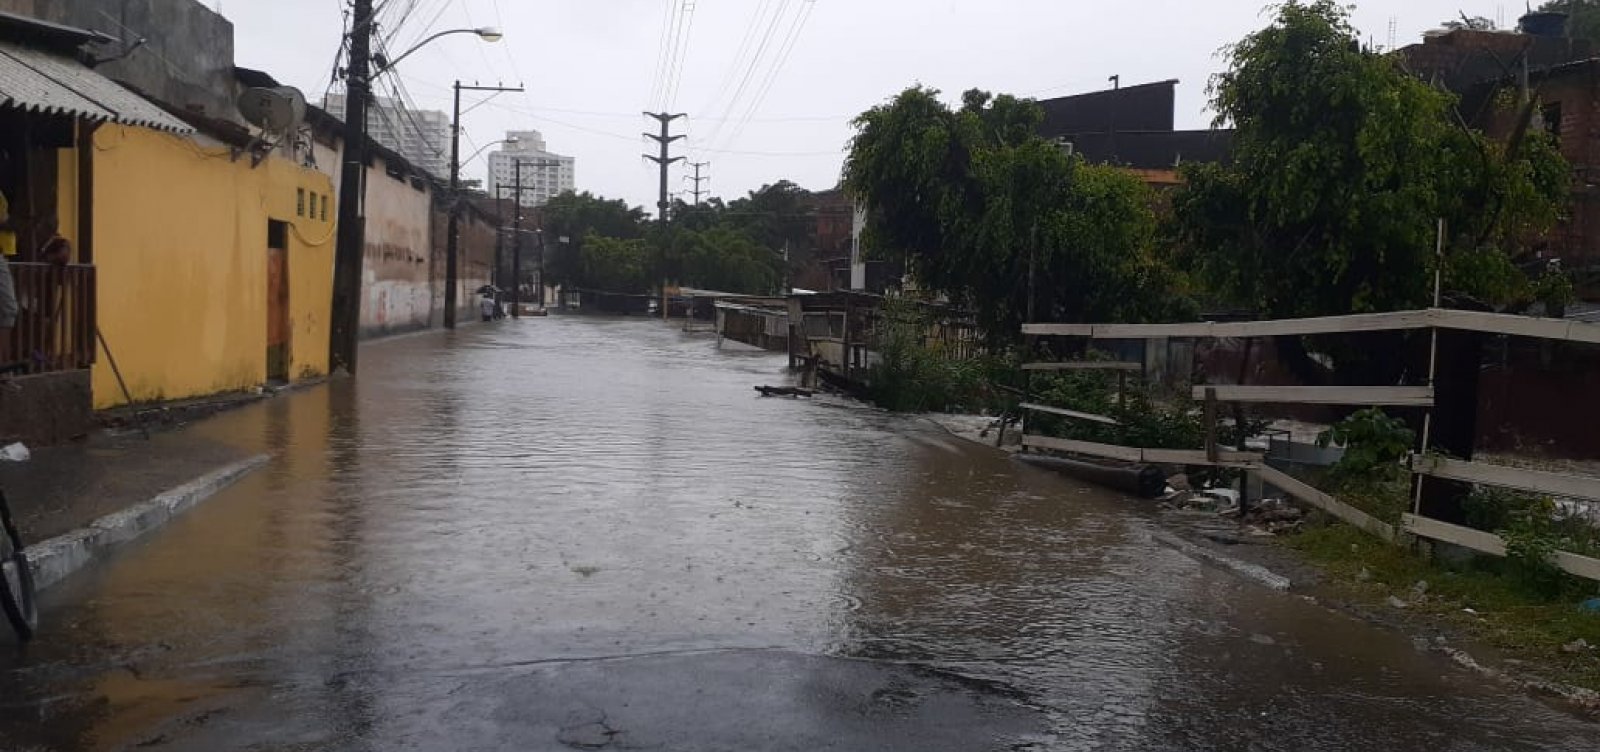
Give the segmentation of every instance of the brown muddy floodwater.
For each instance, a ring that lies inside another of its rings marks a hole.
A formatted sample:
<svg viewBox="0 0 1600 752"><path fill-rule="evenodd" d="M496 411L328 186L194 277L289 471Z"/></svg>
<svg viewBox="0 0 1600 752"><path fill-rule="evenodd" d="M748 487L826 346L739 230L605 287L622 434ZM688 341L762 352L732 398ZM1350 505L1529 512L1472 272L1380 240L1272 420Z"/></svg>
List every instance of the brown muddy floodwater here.
<svg viewBox="0 0 1600 752"><path fill-rule="evenodd" d="M921 418L894 416L838 399L758 399L751 386L786 381L783 356L746 350L648 320L561 316L408 337L366 347L359 383L342 382L253 406L194 427L218 441L275 453L274 463L118 557L47 594L43 638L24 652L0 645L0 750L773 749L1136 750L1600 750L1600 728L1460 670L1399 636L1238 579L1155 542L1145 505L1022 466L992 449L961 442Z"/></svg>

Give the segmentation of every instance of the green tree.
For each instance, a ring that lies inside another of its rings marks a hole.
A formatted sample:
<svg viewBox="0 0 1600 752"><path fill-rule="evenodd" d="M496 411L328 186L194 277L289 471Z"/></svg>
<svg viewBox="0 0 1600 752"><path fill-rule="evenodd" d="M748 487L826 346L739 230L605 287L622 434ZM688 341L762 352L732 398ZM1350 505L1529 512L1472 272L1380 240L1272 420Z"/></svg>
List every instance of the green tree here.
<svg viewBox="0 0 1600 752"><path fill-rule="evenodd" d="M644 293L650 290L650 252L644 239L609 237L590 232L581 239L581 252L575 281L578 285L612 292L629 293Z"/></svg>
<svg viewBox="0 0 1600 752"><path fill-rule="evenodd" d="M1174 214L1190 267L1201 282L1227 300L1273 317L1327 315L1421 307L1430 301L1437 218L1447 219L1452 262L1460 258L1460 268L1446 271L1459 296L1506 303L1505 273L1525 241L1554 223L1568 186L1566 166L1544 135L1526 135L1501 144L1457 124L1455 97L1405 73L1395 59L1360 48L1345 8L1330 0L1282 4L1272 24L1229 49L1230 67L1213 79L1210 92L1219 123L1235 126L1232 163L1193 165L1185 169L1186 184L1175 197ZM1524 130L1531 107L1508 103L1520 109Z"/></svg>
<svg viewBox="0 0 1600 752"><path fill-rule="evenodd" d="M960 108L945 106L936 90L916 86L859 116L845 169L845 187L870 210L866 241L876 254L903 260L920 284L972 309L991 342L1013 341L1029 311L1040 321L1141 320L1177 315L1166 273L1152 253L1155 225L1148 189L1134 177L1116 169L1088 166L1036 134L1043 112L1033 101L973 90L964 94Z"/></svg>
<svg viewBox="0 0 1600 752"><path fill-rule="evenodd" d="M642 208L630 206L622 200L606 199L588 192L576 193L569 191L551 198L541 209L547 256L545 273L552 283L565 285L586 284L582 279L584 247L589 235L620 239L637 239L645 236L645 215ZM559 242L562 237L568 238L567 244Z"/></svg>
<svg viewBox="0 0 1600 752"><path fill-rule="evenodd" d="M1561 12L1569 15L1567 30L1568 36L1589 41L1600 47L1600 0L1549 0L1538 7L1539 11Z"/></svg>
<svg viewBox="0 0 1600 752"><path fill-rule="evenodd" d="M777 293L782 280L781 257L737 229L719 224L702 231L679 229L673 237L673 259L678 272L678 281L683 285L726 292L765 295Z"/></svg>

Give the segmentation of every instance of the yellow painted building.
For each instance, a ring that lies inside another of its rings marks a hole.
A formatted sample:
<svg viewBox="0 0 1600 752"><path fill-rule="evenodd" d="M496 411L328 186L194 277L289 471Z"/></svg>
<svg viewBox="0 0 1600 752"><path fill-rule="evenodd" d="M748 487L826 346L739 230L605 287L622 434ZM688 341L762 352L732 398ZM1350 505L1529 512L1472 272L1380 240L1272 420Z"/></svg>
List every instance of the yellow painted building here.
<svg viewBox="0 0 1600 752"><path fill-rule="evenodd" d="M228 146L142 128L108 124L96 129L93 146L93 223L99 324L135 401L172 400L256 387L269 380L269 323L275 316L288 337L280 370L292 381L326 374L334 246L333 186L327 175L273 155L254 167L250 154L236 156ZM104 353L93 369L94 406L99 409L125 402ZM64 227L74 227L76 152L63 150L60 193ZM272 256L285 258L284 287L272 287Z"/></svg>

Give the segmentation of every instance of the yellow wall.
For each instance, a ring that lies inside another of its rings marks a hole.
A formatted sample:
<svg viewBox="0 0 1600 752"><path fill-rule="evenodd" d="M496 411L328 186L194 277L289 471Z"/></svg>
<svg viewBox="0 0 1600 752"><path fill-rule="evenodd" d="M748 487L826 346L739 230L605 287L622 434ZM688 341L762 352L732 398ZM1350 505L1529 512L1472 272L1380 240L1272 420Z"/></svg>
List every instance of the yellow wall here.
<svg viewBox="0 0 1600 752"><path fill-rule="evenodd" d="M289 222L290 315L293 332L290 372L297 379L326 372L333 247L331 206L328 220L296 216L297 188L331 196L331 182L322 174L274 157L252 169L248 155L235 161L227 148L141 128L105 125L96 132L94 214L99 323L136 401L187 398L261 385L266 377L267 226L269 218ZM93 371L95 406L101 409L124 401L103 352Z"/></svg>

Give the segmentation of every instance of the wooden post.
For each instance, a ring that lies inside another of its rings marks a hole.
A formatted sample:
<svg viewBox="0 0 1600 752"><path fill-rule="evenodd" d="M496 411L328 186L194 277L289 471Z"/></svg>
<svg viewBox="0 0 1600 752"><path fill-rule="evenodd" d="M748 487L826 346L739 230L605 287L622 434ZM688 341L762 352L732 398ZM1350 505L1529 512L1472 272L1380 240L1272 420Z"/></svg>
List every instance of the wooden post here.
<svg viewBox="0 0 1600 752"><path fill-rule="evenodd" d="M1217 393L1215 387L1207 387L1205 391L1204 412L1203 419L1205 434L1205 452L1209 462L1216 463L1219 458L1219 451L1217 431Z"/></svg>

